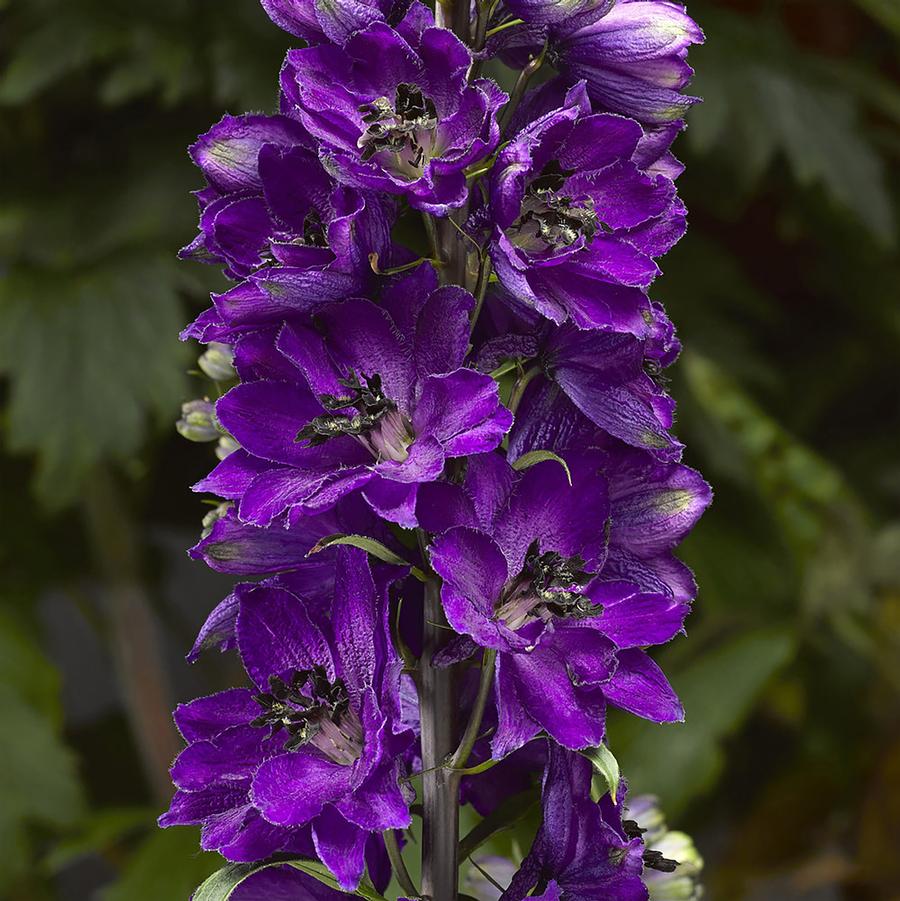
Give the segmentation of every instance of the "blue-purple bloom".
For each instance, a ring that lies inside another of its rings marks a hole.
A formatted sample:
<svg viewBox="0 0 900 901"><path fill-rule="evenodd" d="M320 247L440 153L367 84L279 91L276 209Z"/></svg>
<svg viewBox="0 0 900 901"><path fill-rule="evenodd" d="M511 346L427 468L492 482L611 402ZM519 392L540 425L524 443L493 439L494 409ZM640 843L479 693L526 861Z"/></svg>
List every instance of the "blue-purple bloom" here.
<svg viewBox="0 0 900 901"><path fill-rule="evenodd" d="M555 323L571 320L581 328L599 328L645 336L653 318L646 290L660 271L653 259L667 252L685 231L685 212L671 180L662 174L648 174L639 166L638 151L644 134L638 122L617 115L592 113L583 83L568 91L562 106L543 115L522 129L498 156L491 182L491 258L500 282L509 293Z"/></svg>
<svg viewBox="0 0 900 901"><path fill-rule="evenodd" d="M607 702L658 722L681 720L683 709L661 671L641 649L668 641L681 630L689 599L667 590L660 579L655 586L633 567L639 579L630 579L625 566L606 571L615 535L628 536L634 512L630 502L611 497L610 486L603 474L609 456L598 452L567 454L571 485L563 468L554 461L540 462L519 475L502 458L490 455L472 459L462 486L436 486L422 495L420 521L437 525L441 515L448 526L430 547L431 564L443 580L442 600L449 624L464 637L447 651L448 659L471 652L475 646L499 651L494 685L499 725L492 740L493 755L500 758L528 742L542 729L563 746L575 749L598 745L604 737ZM684 483L683 507L693 521L709 499L705 483L685 467L677 467ZM648 534L679 530L680 525L655 498L640 510L641 529Z"/></svg>
<svg viewBox="0 0 900 901"><path fill-rule="evenodd" d="M232 689L179 706L175 716L180 730L189 744L173 765L172 778L179 790L160 824L202 823L202 848L218 850L231 860L258 860L302 840L304 827L310 827L315 851L346 888L354 888L363 872L366 843L371 833L409 825L408 799L400 787L402 754L413 737L400 723L399 700L400 664L389 639L385 593L377 590L362 550L339 549L330 622L313 621L304 599L276 582L245 586L239 595L233 635L253 687Z"/></svg>
<svg viewBox="0 0 900 901"><path fill-rule="evenodd" d="M298 516L325 510L350 492L360 490L378 515L405 526L415 526L414 508L418 485L439 478L448 459L497 448L513 419L500 402L496 381L462 365L468 341L464 327L475 301L462 288L447 286L428 292L421 289L428 273L409 275L391 298L383 297L381 305L357 298L324 308L311 324L284 325L275 342L283 357L296 367L294 381L262 379L237 385L217 403L217 418L242 446L198 486L239 502L239 516L245 521L265 526L288 509Z"/></svg>
<svg viewBox="0 0 900 901"><path fill-rule="evenodd" d="M464 169L491 154L500 139L496 113L507 97L490 79L466 80L472 57L467 47L448 30L433 27L430 11L415 3L406 18L393 29L380 21L350 36L344 46L320 45L289 52L282 74L283 112L298 118L319 143L319 154L327 170L347 185L406 196L413 208L441 216L466 202L467 193Z"/></svg>

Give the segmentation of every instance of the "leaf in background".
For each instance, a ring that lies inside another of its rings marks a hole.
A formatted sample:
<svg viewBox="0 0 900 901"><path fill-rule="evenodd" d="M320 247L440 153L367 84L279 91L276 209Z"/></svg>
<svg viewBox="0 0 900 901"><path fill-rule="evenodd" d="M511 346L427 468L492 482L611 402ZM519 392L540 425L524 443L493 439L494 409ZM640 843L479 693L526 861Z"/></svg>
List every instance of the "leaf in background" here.
<svg viewBox="0 0 900 901"><path fill-rule="evenodd" d="M852 89L843 90L837 83L825 84L803 52L792 45L781 31L748 17L717 13L705 19L709 45L695 55L699 74L692 88L707 101L690 112L688 137L697 152L708 154L715 148L736 167L743 182L751 185L763 174L778 150L786 157L798 182L804 186L820 184L837 204L849 210L885 245L893 244L897 225L888 189L885 164L866 135L861 116L859 100Z"/></svg>
<svg viewBox="0 0 900 901"><path fill-rule="evenodd" d="M5 613L0 612L0 685L7 686L18 694L22 700L58 727L61 723L61 712L59 699L60 681L58 672L47 659L36 644L16 621Z"/></svg>
<svg viewBox="0 0 900 901"><path fill-rule="evenodd" d="M856 4L867 12L875 19L900 37L900 4L895 0L855 0Z"/></svg>
<svg viewBox="0 0 900 901"><path fill-rule="evenodd" d="M145 436L149 417L171 418L182 396L186 353L176 337L183 318L178 292L181 275L168 258L127 258L68 277L15 271L0 283L0 372L11 380L5 442L11 451L38 454L37 493L49 506L58 506L76 497L82 477L98 462L107 458L124 459L136 452Z"/></svg>
<svg viewBox="0 0 900 901"><path fill-rule="evenodd" d="M633 719L622 720L611 730L612 740L633 792L658 794L668 815L676 816L690 800L712 787L722 770L726 759L721 742L740 727L766 683L792 657L793 639L785 632L756 631L707 652L671 679L686 709L686 723L666 728Z"/></svg>
<svg viewBox="0 0 900 901"><path fill-rule="evenodd" d="M192 892L208 875L221 865L222 858L216 854L199 852L198 830L180 827L176 829L154 830L129 859L119 879L110 887L101 892L102 901L179 901L190 898Z"/></svg>
<svg viewBox="0 0 900 901"><path fill-rule="evenodd" d="M109 808L89 813L85 819L78 823L77 833L74 837L59 842L42 861L42 868L51 873L57 873L82 857L107 852L111 848L118 845L134 833L146 828L155 818L156 811L152 808L138 807L129 808Z"/></svg>
<svg viewBox="0 0 900 901"><path fill-rule="evenodd" d="M0 750L0 833L4 851L0 865L0 888L25 873L31 857L29 827L38 826L61 829L73 824L81 814L84 802L73 755L62 743L52 725L7 686L0 686L0 716L3 720L5 737Z"/></svg>
<svg viewBox="0 0 900 901"><path fill-rule="evenodd" d="M757 81L760 112L765 109L797 179L803 185L821 183L837 202L853 212L885 244L891 243L895 235L895 220L887 188L884 164L863 134L858 111L851 97L801 81L791 74L759 68Z"/></svg>

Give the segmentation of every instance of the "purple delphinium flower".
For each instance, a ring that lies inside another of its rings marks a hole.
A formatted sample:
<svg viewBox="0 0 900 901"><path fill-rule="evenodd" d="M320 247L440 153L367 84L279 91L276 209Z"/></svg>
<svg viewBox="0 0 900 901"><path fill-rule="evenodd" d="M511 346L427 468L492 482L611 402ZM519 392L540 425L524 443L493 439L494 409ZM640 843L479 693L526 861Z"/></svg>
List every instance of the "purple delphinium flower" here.
<svg viewBox="0 0 900 901"><path fill-rule="evenodd" d="M442 579L441 597L448 622L455 631L470 638L452 643L448 655L471 652L473 645L498 651L495 680L498 727L491 744L494 757L503 757L544 730L557 742L572 749L596 746L604 738L606 701L657 722L681 720L682 708L662 673L641 648L668 641L680 631L689 606L668 593L644 593L637 584L604 574L612 512L605 479L598 473L603 462L601 454L573 453L566 455L572 483L559 463L546 461L517 474L502 458L489 455L471 459L463 486L438 486L423 495L421 519L425 525L434 515L425 506L456 512L452 525L436 538L429 551L432 565Z"/></svg>
<svg viewBox="0 0 900 901"><path fill-rule="evenodd" d="M581 328L600 328L642 336L648 334L653 315L645 291L659 272L654 259L669 250L685 230L685 213L669 177L644 173L635 158L644 133L637 121L610 114L592 114L583 83L569 90L563 105L524 127L499 154L491 176L490 214L494 223L490 251L497 277L508 292L558 324L570 319Z"/></svg>
<svg viewBox="0 0 900 901"><path fill-rule="evenodd" d="M217 403L217 416L244 449L233 453L198 487L238 501L241 520L264 525L287 509L306 514L324 510L351 491L363 489L365 498L379 515L405 526L415 526L414 509L417 485L440 477L447 459L497 448L513 419L501 402L494 379L462 366L468 343L466 324L475 300L455 285L422 292L431 277L427 270L404 278L390 297L382 297L382 306L358 298L329 306L316 316L315 325L285 325L276 341L281 353L298 367L296 382L263 380L237 385Z"/></svg>
<svg viewBox="0 0 900 901"><path fill-rule="evenodd" d="M579 329L570 323L556 328L530 309L506 300L501 292L494 292L487 312L498 315L497 336L487 339L478 350L478 367L489 372L513 359L525 370L532 368L534 377L517 412L516 431L537 432L546 424L545 413L556 405L557 396L561 390L593 424L628 444L650 450L662 460L678 460L684 446L669 434L674 422L674 401L667 395L661 376L662 369L674 360L680 346L660 305L652 302L653 334L642 340L629 333Z"/></svg>
<svg viewBox="0 0 900 901"><path fill-rule="evenodd" d="M231 279L250 280L214 298L215 306L185 332L185 337L233 339L229 326L248 321L262 321L272 293L279 297L275 311L289 309L293 300L280 297L287 292L309 308L318 300L328 300L365 291L375 282L368 255L377 254L386 265L391 259L390 230L394 216L392 201L336 183L320 166L312 140L299 123L285 116L248 115L224 118L190 148L192 157L206 177L209 186L197 193L201 211L199 235L179 255L204 262L224 264L224 271Z"/></svg>
<svg viewBox="0 0 900 901"><path fill-rule="evenodd" d="M563 74L573 81L585 79L591 99L597 107L632 117L646 124L660 124L681 118L698 99L681 93L694 73L686 61L689 46L704 42L703 32L685 11L684 6L668 0L618 0L605 15L597 17L584 16L558 23L552 29L553 60Z"/></svg>
<svg viewBox="0 0 900 901"><path fill-rule="evenodd" d="M543 821L529 853L509 886L501 897L501 901L524 901L525 897L547 901L646 901L648 893L642 878L644 847L641 837L628 837L622 822L622 797L616 806L606 794L598 804L591 800L591 764L579 755L555 746L551 742L542 795Z"/></svg>
<svg viewBox="0 0 900 901"><path fill-rule="evenodd" d="M441 216L462 205L468 197L464 169L492 153L500 137L495 114L507 96L489 79L466 80L472 57L467 47L449 30L432 27L431 13L416 3L396 29L379 22L353 34L342 47L323 45L290 51L282 73L283 111L298 118L319 143L319 152L326 168L345 184L406 196L414 208Z"/></svg>
<svg viewBox="0 0 900 901"><path fill-rule="evenodd" d="M508 0L498 8L496 22L513 15L524 20L524 25L504 28L488 45L489 53L498 53L510 65L518 69L540 53L546 41L548 59L570 86L584 79L594 110L619 113L652 127L675 124L668 141L681 129L683 116L699 99L682 93L694 73L686 60L689 46L705 42L702 30L687 14L683 5L667 0L618 0L614 2L550 2L546 0Z"/></svg>
<svg viewBox="0 0 900 901"><path fill-rule="evenodd" d="M190 823L203 824L201 845L234 860L258 860L287 847L309 825L316 852L345 888L355 888L363 871L365 847L370 833L410 825L407 801L398 783L402 754L413 737L399 724L399 663L388 636L384 591L379 598L364 553L355 549L340 548L331 621L328 629L312 621L303 599L275 583L262 583L241 594L235 627L236 641L254 689L232 689L178 707L175 720L189 744L174 763L171 774L178 789L169 811L159 820L163 826Z"/></svg>

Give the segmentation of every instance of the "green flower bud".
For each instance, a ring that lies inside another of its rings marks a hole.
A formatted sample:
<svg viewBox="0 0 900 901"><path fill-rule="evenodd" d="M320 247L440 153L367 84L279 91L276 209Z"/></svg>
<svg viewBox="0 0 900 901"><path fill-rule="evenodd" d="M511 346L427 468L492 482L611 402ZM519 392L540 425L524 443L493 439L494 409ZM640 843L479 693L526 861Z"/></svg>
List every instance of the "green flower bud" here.
<svg viewBox="0 0 900 901"><path fill-rule="evenodd" d="M182 406L182 416L176 423L176 429L182 437L195 442L206 442L218 439L221 433L218 428L212 403L205 399L186 402Z"/></svg>
<svg viewBox="0 0 900 901"><path fill-rule="evenodd" d="M241 446L237 442L231 435L225 434L220 437L215 452L218 459L223 460Z"/></svg>
<svg viewBox="0 0 900 901"><path fill-rule="evenodd" d="M202 526L201 539L205 538L210 534L215 523L226 515L228 511L233 505L232 501L227 501L219 504L214 508L206 513L202 520Z"/></svg>
<svg viewBox="0 0 900 901"><path fill-rule="evenodd" d="M211 342L204 353L198 358L198 364L201 370L211 379L218 382L228 381L234 378L236 374L233 365L233 355L231 346L220 342Z"/></svg>

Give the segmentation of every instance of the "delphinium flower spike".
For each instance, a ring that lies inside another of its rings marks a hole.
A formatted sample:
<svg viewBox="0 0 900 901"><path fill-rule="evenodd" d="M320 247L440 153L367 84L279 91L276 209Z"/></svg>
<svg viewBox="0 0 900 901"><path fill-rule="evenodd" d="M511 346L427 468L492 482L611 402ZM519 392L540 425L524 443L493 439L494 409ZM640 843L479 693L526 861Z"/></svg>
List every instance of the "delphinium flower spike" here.
<svg viewBox="0 0 900 901"><path fill-rule="evenodd" d="M683 168L670 148L689 106L687 48L704 37L682 7L667 0L442 0L434 11L416 0L261 0L272 21L297 39L280 70L278 110L222 118L189 149L207 184L198 191L199 231L180 256L220 267L231 282L182 334L207 346L197 365L207 384L185 403L177 429L192 441L215 442L218 462L194 489L214 499L191 557L242 579L209 615L187 659L211 650L238 654L246 683L182 704L174 716L187 745L171 769L177 791L161 825L199 824L202 846L235 863L204 885L202 897L224 885L235 901L328 900L354 893L373 900L399 884L402 898L458 901L460 866L475 850L459 837L459 804L468 804L488 823L502 823L502 807L524 794L542 802L542 824L526 859L476 868L467 893L507 901L631 901L695 890L699 858L689 841L666 837L640 797L627 813L625 781L592 782L591 759L614 760L605 718L611 706L654 722L680 721L685 711L651 652L681 633L697 591L692 574L673 552L712 500L708 484L684 463L665 372L681 351L673 324L652 292L664 255L685 233L687 213L675 186ZM413 818L421 819L421 842L409 842ZM404 863L421 848L421 867Z"/></svg>

